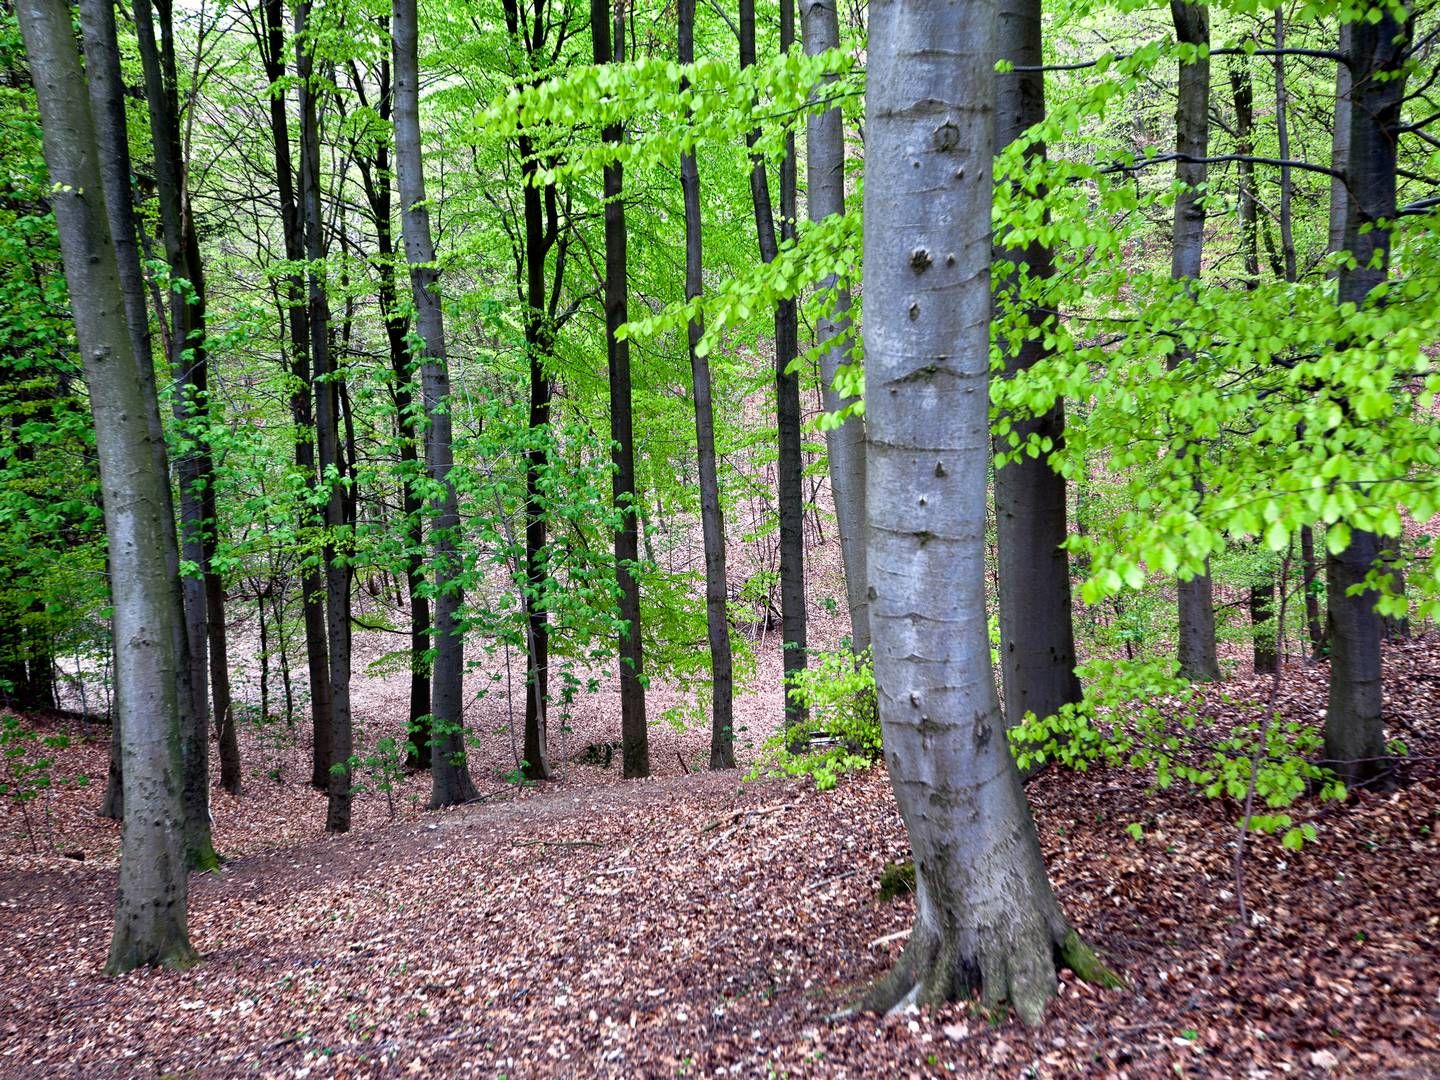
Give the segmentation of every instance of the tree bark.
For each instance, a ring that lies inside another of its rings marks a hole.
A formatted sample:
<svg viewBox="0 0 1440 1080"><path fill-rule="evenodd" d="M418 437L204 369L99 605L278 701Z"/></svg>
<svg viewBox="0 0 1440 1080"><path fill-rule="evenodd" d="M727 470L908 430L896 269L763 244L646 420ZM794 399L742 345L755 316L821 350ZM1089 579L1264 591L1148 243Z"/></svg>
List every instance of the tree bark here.
<svg viewBox="0 0 1440 1080"><path fill-rule="evenodd" d="M851 415L838 427L825 429L827 457L846 583L848 609L851 622L851 647L859 654L870 646L869 605L865 557L865 431L863 415ZM807 123L807 208L812 222L845 212L845 166L843 113L838 106L809 116ZM822 400L826 412L837 413L855 401L855 397L840 394L834 385L838 369L847 362L847 346L851 333L849 288L832 275L819 282L819 291L833 294L833 303L816 321L816 336L820 349ZM840 45L839 23L835 0L800 0L805 54L819 55Z"/></svg>
<svg viewBox="0 0 1440 1080"><path fill-rule="evenodd" d="M1387 7L1378 22L1359 21L1350 26L1347 56L1352 77L1344 245L1352 262L1339 271L1338 300L1360 307L1388 275L1391 230L1397 210L1397 146L1406 78L1403 70L1414 28L1411 14L1402 25ZM1331 664L1323 753L1342 781L1350 785L1375 781L1388 773L1389 763L1382 717L1382 618L1375 608L1377 595L1372 589L1349 595L1350 587L1361 585L1371 568L1381 568L1382 540L1373 533L1356 528L1345 551L1327 556L1328 634Z"/></svg>
<svg viewBox="0 0 1440 1080"><path fill-rule="evenodd" d="M160 423L152 378L146 379L132 342L106 207L94 118L74 40L69 6L61 0L21 0L16 7L41 111L43 145L74 321L90 394L112 572L113 633L117 648L117 695L127 787L116 918L107 971L114 974L152 963L180 969L197 962L186 929L187 891L181 781L181 692L187 667L177 627L183 620L177 575L178 553L164 444L152 437Z"/></svg>
<svg viewBox="0 0 1440 1080"><path fill-rule="evenodd" d="M799 374L790 370L798 354L798 313L794 299L778 301L775 316L775 377L778 439L777 494L779 513L779 572L781 593L782 665L787 686L806 668L807 632L804 580L803 460L800 425ZM796 167L793 135L787 136L786 151L780 166L779 240L770 199L766 162L762 156L753 152L760 132L747 133L747 146L752 149L750 183L760 256L767 265L777 257L781 240L794 240L796 224ZM741 69L756 63L755 17L754 0L739 0L739 48ZM783 53L794 41L794 0L780 0L780 46ZM785 713L787 727L805 722L806 708L786 694Z"/></svg>
<svg viewBox="0 0 1440 1080"><path fill-rule="evenodd" d="M283 0L261 0L259 46L270 87L270 127L275 156L275 174L287 262L297 266L306 260L304 230L292 162L285 92L277 90L286 76ZM301 598L310 689L313 741L311 786L328 791L332 746L333 712L331 699L324 584L319 566L308 560L300 570ZM310 331L302 274L297 270L285 277L286 312L289 332L290 403L294 430L294 461L309 494L316 490L315 427L311 390ZM311 510L302 507L299 524L302 533L308 533L320 522Z"/></svg>
<svg viewBox="0 0 1440 1080"><path fill-rule="evenodd" d="M1208 154L1210 68L1208 56L1180 65L1177 122L1177 152L1193 160L1176 163L1176 179L1182 186L1175 202L1171 277L1174 281L1193 282L1201 277L1205 216L1202 192L1207 170L1203 160ZM1178 606L1178 657L1181 674L1194 681L1214 681L1221 678L1216 650L1213 588L1207 561L1205 572L1177 582ZM1209 9L1203 4L1191 4L1183 0L1170 0L1177 42L1209 47ZM1178 365L1187 359L1177 352L1171 363ZM1204 497L1196 480L1197 497Z"/></svg>
<svg viewBox="0 0 1440 1080"><path fill-rule="evenodd" d="M706 573L707 634L712 670L710 769L734 768L733 667L727 610L727 576L723 512L721 504L715 446L711 372L708 357L699 347L704 334L703 317L698 314L688 325L688 343L694 393L703 544ZM703 295L702 217L698 168L694 153L681 154L680 173L685 215L686 257L685 294L688 302ZM678 0L678 39L679 63L694 63L694 28L696 0Z"/></svg>
<svg viewBox="0 0 1440 1080"><path fill-rule="evenodd" d="M324 276L325 248L320 187L320 149L316 92L313 82L313 44L304 37L311 9L310 0L303 0L296 12L296 71L300 94L300 196L306 259L310 265L308 280L309 351L312 365L317 460L322 482L327 490L324 513L326 535L322 547L331 716L330 753L327 769L327 832L346 832L350 825L351 797L350 760L353 752L350 695L351 628L351 574L347 550L352 542L339 433L341 374L333 368L329 339L329 309Z"/></svg>
<svg viewBox="0 0 1440 1080"><path fill-rule="evenodd" d="M1031 713L1040 718L1056 714L1063 705L1080 701L1082 692L1076 668L1070 569L1062 544L1068 535L1065 479L1043 457L1023 457L997 469L994 482L998 556L1001 662L1007 726L1015 726ZM1039 70L1004 74L997 79L996 145L1003 148L1045 118L1044 75ZM1043 62L1040 0L1000 0L996 42L999 57L1019 67L1037 67ZM1058 451L1064 440L1064 403L1059 399L1043 415L1014 422L1013 428L1023 440L1033 435L1050 438ZM1005 252L1005 259L1026 264L1031 278L1047 279L1054 272L1051 250L1036 242L1022 252ZM1006 377L1028 369L1048 355L1041 341L1031 339L1005 354ZM1046 315L1034 307L1029 313L1030 324L1039 327ZM1021 285L1018 273L1001 287L1013 292ZM1043 160L1045 147L1032 145L1027 154Z"/></svg>
<svg viewBox="0 0 1440 1080"><path fill-rule="evenodd" d="M431 548L435 569L435 656L433 664L431 727L433 747L431 809L462 804L479 796L467 768L463 718L463 625L459 617L463 596L462 570L459 552L460 519L458 497L451 474L453 458L450 384L437 267L425 195L419 114L418 23L416 0L394 0L392 23L394 57L396 173L401 202L401 221L418 331L425 350L419 359L426 424L425 443L428 479L441 490L431 498Z"/></svg>
<svg viewBox="0 0 1440 1080"><path fill-rule="evenodd" d="M618 336L618 328L628 320L627 237L623 196L623 165L618 161L605 165L603 178L605 255L604 299L610 396L612 467L612 502L620 521L613 537L620 618L619 665L623 774L627 779L649 776L650 768L645 699L640 594L636 571L639 555L629 341ZM624 20L607 0L590 0L593 60L597 66L624 60ZM618 147L624 138L621 124L607 124L601 136L607 143ZM614 48L612 52L611 26L614 20Z"/></svg>
<svg viewBox="0 0 1440 1080"><path fill-rule="evenodd" d="M171 13L168 0L157 2L159 42L150 0L135 0L136 31L150 121L164 247L170 274L170 367L177 385L174 412L180 435L193 446L175 461L180 498L181 554L191 569L182 576L191 702L182 747L186 767L184 787L187 836L187 858L192 869L210 869L219 863L211 839L209 799L209 725L208 612L205 579L210 563L204 492L214 484L214 473L205 430L208 410L204 275L186 191L180 143L179 112Z"/></svg>
<svg viewBox="0 0 1440 1080"><path fill-rule="evenodd" d="M870 6L865 204L868 550L877 694L889 773L915 856L917 913L913 932L894 969L871 990L863 1004L874 1009L939 1002L979 992L984 1003L1011 1005L1027 1023L1038 1022L1055 991L1057 963L1094 977L1104 971L1070 928L1053 893L1005 733L989 659L984 588L986 489L990 451L988 405L991 231L995 97L994 0L877 0Z"/></svg>

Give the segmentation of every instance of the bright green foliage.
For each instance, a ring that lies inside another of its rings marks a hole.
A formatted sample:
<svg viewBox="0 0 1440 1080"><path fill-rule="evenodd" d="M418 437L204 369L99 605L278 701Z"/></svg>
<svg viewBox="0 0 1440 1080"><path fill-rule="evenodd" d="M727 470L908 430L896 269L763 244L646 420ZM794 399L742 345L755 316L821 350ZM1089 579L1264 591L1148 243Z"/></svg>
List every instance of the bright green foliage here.
<svg viewBox="0 0 1440 1080"><path fill-rule="evenodd" d="M868 652L859 656L846 649L811 655L810 664L787 689L791 699L808 708L808 722L765 740L762 763L754 772L813 777L818 790L833 789L841 774L871 767L883 754L873 672Z"/></svg>

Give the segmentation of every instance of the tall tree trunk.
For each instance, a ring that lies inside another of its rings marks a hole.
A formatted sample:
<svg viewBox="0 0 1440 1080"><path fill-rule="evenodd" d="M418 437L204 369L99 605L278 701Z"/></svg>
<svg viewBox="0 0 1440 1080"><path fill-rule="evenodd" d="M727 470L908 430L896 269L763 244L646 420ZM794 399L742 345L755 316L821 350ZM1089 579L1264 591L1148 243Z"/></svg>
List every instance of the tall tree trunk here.
<svg viewBox="0 0 1440 1080"><path fill-rule="evenodd" d="M416 315L416 326L425 347L419 360L426 425L425 444L428 478L442 489L432 501L430 535L435 577L435 657L433 665L431 729L433 750L431 809L461 804L479 796L466 766L463 718L463 626L459 617L463 594L459 547L460 519L457 493L451 474L453 463L450 384L436 260L425 196L419 113L418 21L416 0L394 0L392 23L394 57L396 173L400 196L402 229Z"/></svg>
<svg viewBox="0 0 1440 1080"><path fill-rule="evenodd" d="M106 207L94 118L73 36L70 8L61 0L22 0L16 6L41 112L43 145L73 316L91 399L111 565L113 633L117 648L117 709L123 734L124 774L128 780L115 926L107 972L118 973L152 963L181 969L197 962L186 929L187 890L181 783L181 698L186 662L175 627L183 621L177 576L178 552L164 444L152 437L160 422L153 381L134 352Z"/></svg>
<svg viewBox="0 0 1440 1080"><path fill-rule="evenodd" d="M1377 22L1362 20L1350 26L1348 58L1352 78L1344 246L1352 260L1339 274L1339 301L1361 306L1388 275L1391 230L1396 214L1397 146L1405 84L1404 66L1413 32L1412 15L1402 25L1388 7ZM1381 616L1375 609L1377 594L1372 590L1349 594L1381 560L1383 542L1373 533L1356 528L1345 551L1327 556L1328 634L1331 664L1323 753L1343 781L1351 785L1383 777L1389 766L1382 716Z"/></svg>
<svg viewBox="0 0 1440 1080"><path fill-rule="evenodd" d="M615 563L620 603L619 671L623 773L628 779L649 776L650 766L646 720L639 583L636 574L639 557L629 341L618 336L618 328L628 320L627 236L623 198L623 165L618 161L605 165L603 178L605 254L604 300L610 395L613 504L620 521L614 536ZM623 17L614 13L615 50L612 56L611 31L612 12L609 0L591 0L591 27L594 63L600 65L624 61ZM618 147L624 137L620 123L605 126L604 141Z"/></svg>
<svg viewBox="0 0 1440 1080"><path fill-rule="evenodd" d="M1205 216L1203 193L1207 170L1203 160L1208 154L1210 69L1208 55L1180 65L1177 122L1177 153L1183 158L1176 163L1176 179L1182 186L1175 203L1171 276L1174 281L1195 282L1201 277ZM1178 582L1178 658L1182 675L1195 681L1213 681L1221 678L1216 650L1213 589L1207 561L1205 572ZM1203 4L1170 0L1177 41L1209 48L1209 9ZM1172 362L1177 365L1188 359L1177 352ZM1204 497L1196 480L1197 497Z"/></svg>
<svg viewBox="0 0 1440 1080"><path fill-rule="evenodd" d="M350 520L345 489L345 464L340 451L341 375L334 368L330 351L329 309L323 270L325 251L320 185L320 148L316 89L313 82L314 43L304 34L311 10L310 0L303 0L296 12L296 71L300 90L301 124L300 195L306 258L310 265L308 277L308 307L318 469L327 490L324 514L326 534L322 549L329 671L331 719L326 830L345 833L350 827L352 734L350 696L351 618Z"/></svg>
<svg viewBox="0 0 1440 1080"><path fill-rule="evenodd" d="M1091 976L1102 970L1071 930L1051 889L1017 770L1010 755L990 664L984 586L986 490L989 455L988 379L995 80L995 0L878 0L870 6L864 216L866 295L868 566L875 593L871 612L879 709L890 776L916 859L917 909L914 930L894 969L872 989L865 1004L876 1009L957 999L977 989L987 1004L1010 1003L1026 1022L1038 1022L1056 987L1059 962Z"/></svg>
<svg viewBox="0 0 1440 1080"><path fill-rule="evenodd" d="M858 654L870 646L869 609L865 555L865 432L863 415L850 415L840 426L825 429L826 449L846 583L852 647ZM843 113L838 106L809 116L807 123L807 208L812 222L845 212L845 166ZM835 383L838 370L845 362L850 333L850 290L831 275L818 284L822 293L833 293L833 303L816 321L816 335L820 350L822 400L827 413L838 413L856 400L837 391ZM800 0L805 54L819 55L840 45L839 23L835 0Z"/></svg>
<svg viewBox="0 0 1440 1080"><path fill-rule="evenodd" d="M777 494L780 533L779 554L782 634L782 665L787 686L807 665L807 635L803 565L804 558L803 474L798 371L790 370L798 354L798 313L794 299L778 301L775 316L775 377L778 439ZM796 226L796 165L793 135L788 135L780 170L779 241L770 199L766 162L754 149L760 132L747 133L747 145L752 149L750 182L760 255L766 265L777 258L780 240L794 239ZM739 46L742 69L756 63L756 32L754 0L739 0ZM780 46L783 53L794 43L794 0L780 0ZM785 708L786 727L804 722L806 710L787 693Z"/></svg>
<svg viewBox="0 0 1440 1080"><path fill-rule="evenodd" d="M1267 564L1248 588L1248 606L1252 627L1252 645L1254 669L1257 674L1273 673L1280 663L1276 651L1277 633L1271 622L1274 613L1275 579L1263 546L1257 543L1254 547L1255 557ZM1243 160L1238 163L1240 236L1246 291L1254 291L1260 284L1257 197L1253 162ZM1232 58L1229 74L1235 118L1236 153L1244 158L1255 154L1253 83L1248 65L1249 58Z"/></svg>
<svg viewBox="0 0 1440 1080"><path fill-rule="evenodd" d="M553 387L547 365L552 356L556 331L555 309L564 275L565 246L559 232L556 186L535 186L540 165L533 140L522 132L516 140L522 183L522 239L517 261L519 298L522 304L530 386L529 419L531 445L527 453L526 481L524 587L522 593L526 623L527 683L524 740L524 775L532 781L551 777L548 744L548 685L549 629L546 594L550 586L546 564L547 515L541 485L549 466L547 445ZM534 70L551 62L546 54L550 17L545 0L536 0L523 11L517 0L503 0L502 6L508 32L517 49L524 50L525 60L517 72L517 83L531 82ZM557 249L554 279L547 301L546 262L552 249Z"/></svg>
<svg viewBox="0 0 1440 1080"><path fill-rule="evenodd" d="M735 768L733 712L733 667L727 610L728 595L723 511L721 506L715 445L711 372L708 357L699 346L704 335L703 318L699 313L688 324L688 340L694 395L706 589L707 634L712 670L710 769ZM699 174L694 152L681 154L680 173L685 215L686 257L685 294L688 302L703 295L702 217ZM680 64L694 64L694 28L696 0L678 0L678 49Z"/></svg>
<svg viewBox="0 0 1440 1080"><path fill-rule="evenodd" d="M270 125L275 157L275 172L287 262L297 266L306 259L304 228L292 161L286 98L282 88L285 72L284 0L260 0L260 50L270 87ZM331 699L324 582L319 566L308 560L300 570L301 596L311 703L313 742L311 786L328 791L332 747L333 711ZM294 459L309 494L316 490L315 425L311 392L310 329L302 275L298 270L285 276L286 311L290 343L291 409L294 432ZM320 521L308 507L300 510L300 531L308 534Z"/></svg>
<svg viewBox="0 0 1440 1080"><path fill-rule="evenodd" d="M430 604L424 589L423 504L417 492L421 438L413 411L415 374L408 345L409 319L400 312L395 277L395 248L393 240L390 155L388 146L382 139L374 151L373 159L360 152L355 155L376 232L379 301L389 348L401 469L401 498L406 546L405 570L410 621L410 685L406 766L415 770L430 770L432 755L429 715L431 711ZM383 124L392 120L393 100L388 56L380 60L377 111ZM356 88L363 98L363 85L357 71Z"/></svg>
<svg viewBox="0 0 1440 1080"><path fill-rule="evenodd" d="M107 0L81 0L80 9L89 92L98 141L100 172L130 338L144 392L157 401L144 277L141 269L125 108L125 89L121 71L113 4ZM100 815L115 820L123 819L123 756L119 712L111 716L112 729L107 784ZM163 445L163 431L157 411L145 417L155 423L148 436L155 445ZM183 621L176 626L177 648L185 646Z"/></svg>
<svg viewBox="0 0 1440 1080"><path fill-rule="evenodd" d="M137 37L149 112L164 245L170 276L170 364L177 386L174 411L181 437L193 446L176 461L180 499L181 555L194 568L182 577L189 664L191 705L184 739L187 858L192 868L205 869L218 865L211 838L209 800L208 624L205 576L209 563L204 491L215 483L206 431L208 406L205 328L205 283L186 191L180 144L179 106L171 14L168 0L157 2L159 42L150 0L136 0L134 7Z"/></svg>
<svg viewBox="0 0 1440 1080"><path fill-rule="evenodd" d="M1065 479L1042 457L1025 456L996 470L994 485L998 555L1001 664L1007 725L1015 726L1029 713L1042 717L1056 714L1063 705L1080 701L1082 692L1076 669L1070 569L1063 543L1068 533ZM1002 148L1045 119L1044 76L1039 70L1006 74L997 80L996 146ZM999 0L997 55L1019 67L1037 67L1043 62L1040 0ZM1033 435L1050 439L1058 449L1064 440L1064 404L1059 400L1042 415L1014 422L1013 429L1023 441ZM1006 252L1005 259L1027 264L1030 278L1045 279L1053 273L1053 254L1037 242L1021 252ZM1048 355L1042 341L1031 339L1005 354L1006 377L1030 368ZM1047 317L1036 307L1027 316L1037 328ZM1014 292L1020 285L1019 273L1001 287ZM1043 160L1045 147L1033 145L1027 154Z"/></svg>

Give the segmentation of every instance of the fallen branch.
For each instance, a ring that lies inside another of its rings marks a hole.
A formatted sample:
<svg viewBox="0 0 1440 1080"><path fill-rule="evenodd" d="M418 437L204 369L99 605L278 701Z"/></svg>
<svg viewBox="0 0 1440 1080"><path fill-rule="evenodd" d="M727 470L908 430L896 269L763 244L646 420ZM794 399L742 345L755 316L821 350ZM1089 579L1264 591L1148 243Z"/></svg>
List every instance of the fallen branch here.
<svg viewBox="0 0 1440 1080"><path fill-rule="evenodd" d="M530 847L543 846L565 848L574 848L583 847L600 848L604 846L601 842L585 840L555 841L551 840L540 840L520 841L512 841L512 847Z"/></svg>
<svg viewBox="0 0 1440 1080"><path fill-rule="evenodd" d="M723 827L728 824L735 825L741 824L743 819L748 825L748 819L761 817L780 812L794 807L798 803L790 802L756 809L743 809L734 811L727 817L719 818L704 826L701 832L710 832Z"/></svg>
<svg viewBox="0 0 1440 1080"><path fill-rule="evenodd" d="M881 937L869 942L867 947L874 948L879 946L908 938L911 934L913 928L907 928Z"/></svg>

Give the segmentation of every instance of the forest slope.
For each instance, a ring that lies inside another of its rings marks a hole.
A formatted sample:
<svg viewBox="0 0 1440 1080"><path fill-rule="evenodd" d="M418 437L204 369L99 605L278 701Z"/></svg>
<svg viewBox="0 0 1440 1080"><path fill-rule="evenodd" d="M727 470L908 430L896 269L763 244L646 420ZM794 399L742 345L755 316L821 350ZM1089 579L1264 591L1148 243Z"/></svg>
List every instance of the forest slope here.
<svg viewBox="0 0 1440 1080"><path fill-rule="evenodd" d="M193 884L191 932L206 962L189 973L100 978L115 880L110 827L89 819L96 788L57 795L60 856L5 855L0 861L0 966L7 1009L0 1021L0 1074L19 1076L611 1076L746 1075L1071 1075L1092 1069L1138 1076L1435 1075L1440 1066L1440 789L1434 759L1440 752L1440 641L1394 647L1388 655L1388 721L1417 759L1407 787L1390 794L1361 793L1347 809L1309 807L1321 838L1297 855L1270 838L1252 839L1246 866L1247 901L1260 918L1247 943L1236 940L1232 869L1234 808L1174 789L1150 794L1141 776L1117 770L1042 775L1030 788L1052 877L1078 927L1125 973L1130 989L1106 992L1069 981L1044 1028L994 1025L960 1007L925 1015L831 1021L854 987L886 969L914 915L907 899L879 901L876 886L883 864L905 856L905 837L882 769L821 794L801 782L737 783L737 774L694 774L624 784L596 783L605 770L576 768L566 782L392 824L374 812L349 836L276 835L277 822L236 820L272 798L217 802L217 837L238 858ZM1323 701L1324 669L1290 669L1280 698L1287 715L1315 721ZM1258 697L1260 684L1241 681L1221 688L1233 698ZM297 776L290 806L317 816ZM1215 700L1228 717L1247 707Z"/></svg>

